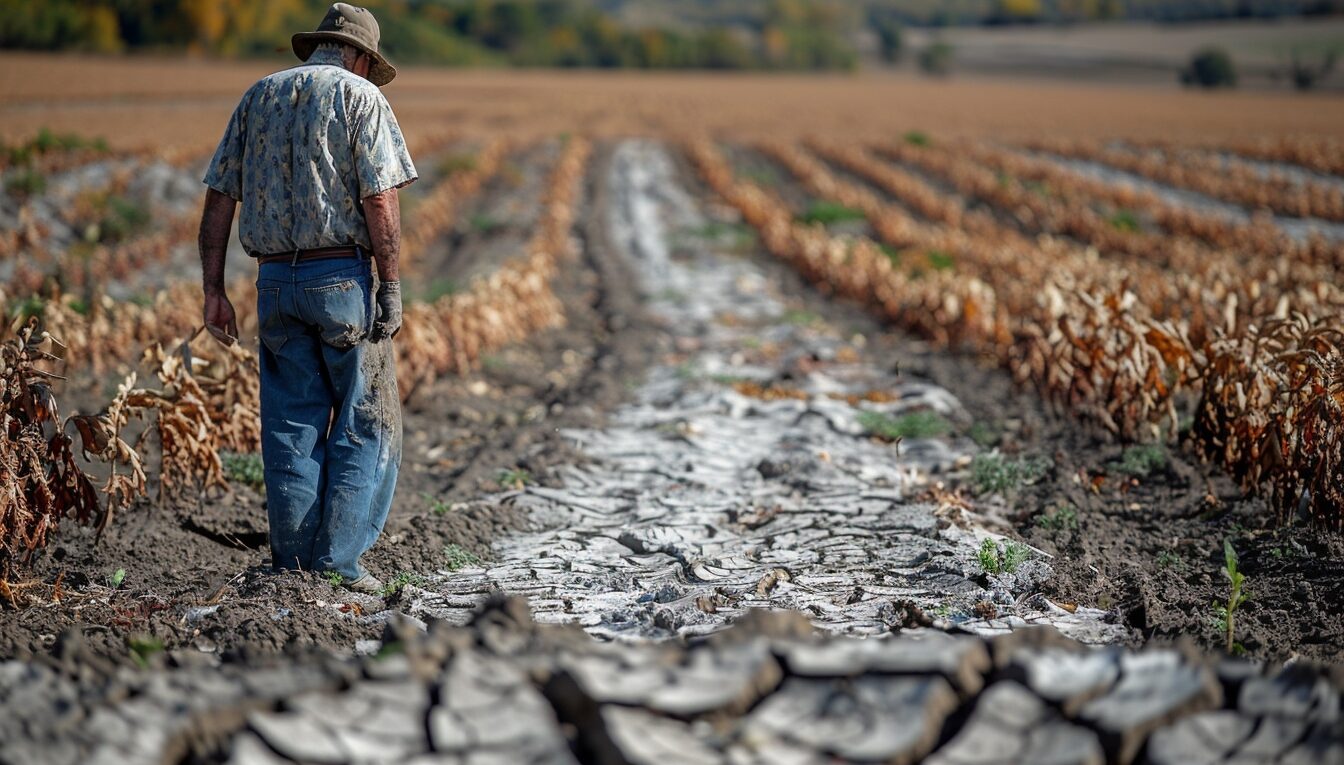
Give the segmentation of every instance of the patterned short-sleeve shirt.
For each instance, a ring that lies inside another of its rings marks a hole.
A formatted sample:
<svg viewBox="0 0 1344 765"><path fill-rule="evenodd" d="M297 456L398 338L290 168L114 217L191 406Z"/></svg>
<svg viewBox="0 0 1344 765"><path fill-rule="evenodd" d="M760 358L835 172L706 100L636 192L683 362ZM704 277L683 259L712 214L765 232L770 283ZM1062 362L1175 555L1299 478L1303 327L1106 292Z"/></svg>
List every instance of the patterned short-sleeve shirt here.
<svg viewBox="0 0 1344 765"><path fill-rule="evenodd" d="M264 77L246 92L231 118L204 178L206 185L240 202L239 235L244 248L257 255L353 244L372 248L360 200L415 181L417 175L395 116L378 87L342 67L339 50L317 50L305 64Z"/></svg>

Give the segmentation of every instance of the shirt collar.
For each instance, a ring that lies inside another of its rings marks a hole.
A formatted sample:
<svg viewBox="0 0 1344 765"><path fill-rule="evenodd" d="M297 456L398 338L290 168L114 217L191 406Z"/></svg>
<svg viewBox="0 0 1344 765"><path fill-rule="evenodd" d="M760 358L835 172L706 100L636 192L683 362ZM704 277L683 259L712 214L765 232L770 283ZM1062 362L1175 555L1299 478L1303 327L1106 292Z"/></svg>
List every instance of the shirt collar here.
<svg viewBox="0 0 1344 765"><path fill-rule="evenodd" d="M344 67L342 53L340 49L328 49L326 50L315 50L310 56L306 63L308 64L331 65Z"/></svg>

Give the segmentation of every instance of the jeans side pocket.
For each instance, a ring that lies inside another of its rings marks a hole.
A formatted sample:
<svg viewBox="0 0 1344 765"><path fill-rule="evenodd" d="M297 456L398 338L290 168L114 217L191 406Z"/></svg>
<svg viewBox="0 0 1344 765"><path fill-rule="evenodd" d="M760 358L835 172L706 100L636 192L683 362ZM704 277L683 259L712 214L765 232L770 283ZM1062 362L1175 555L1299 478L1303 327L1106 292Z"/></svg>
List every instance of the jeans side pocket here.
<svg viewBox="0 0 1344 765"><path fill-rule="evenodd" d="M368 314L368 289L357 279L347 279L334 284L304 288L310 318L318 328L321 338L327 344L339 349L352 348L367 336Z"/></svg>
<svg viewBox="0 0 1344 765"><path fill-rule="evenodd" d="M259 334L262 341L272 353L278 353L288 339L288 330L283 318L280 303L280 288L258 288L257 309L259 325Z"/></svg>

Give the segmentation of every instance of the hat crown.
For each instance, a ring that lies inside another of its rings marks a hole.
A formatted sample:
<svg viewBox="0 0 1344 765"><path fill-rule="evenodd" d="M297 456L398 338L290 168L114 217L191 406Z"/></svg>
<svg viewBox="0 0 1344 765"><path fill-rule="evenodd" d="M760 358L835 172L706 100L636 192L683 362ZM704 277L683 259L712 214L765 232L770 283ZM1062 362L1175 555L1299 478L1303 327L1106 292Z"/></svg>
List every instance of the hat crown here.
<svg viewBox="0 0 1344 765"><path fill-rule="evenodd" d="M374 16L366 9L339 2L333 4L317 28L317 32L339 32L357 38L376 51L380 40L380 29Z"/></svg>
<svg viewBox="0 0 1344 765"><path fill-rule="evenodd" d="M366 9L341 2L332 4L314 32L303 32L292 35L291 41L296 57L307 62L318 44L327 42L336 42L350 45L363 51L371 57L372 62L368 75L369 81L378 86L385 85L396 76L396 70L379 52L380 32L378 23L371 12Z"/></svg>

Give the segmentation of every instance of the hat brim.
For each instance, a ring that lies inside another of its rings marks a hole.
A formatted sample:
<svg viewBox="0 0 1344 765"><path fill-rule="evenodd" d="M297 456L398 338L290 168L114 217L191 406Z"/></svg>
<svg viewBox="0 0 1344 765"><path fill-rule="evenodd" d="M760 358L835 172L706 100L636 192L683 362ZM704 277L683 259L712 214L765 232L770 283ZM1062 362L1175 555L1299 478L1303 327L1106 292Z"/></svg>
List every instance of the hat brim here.
<svg viewBox="0 0 1344 765"><path fill-rule="evenodd" d="M371 63L368 79L375 85L380 87L390 82L395 78L397 71L378 51L371 49L362 42L351 35L340 32L328 31L295 33L291 39L292 48L296 56L302 61L307 61L320 43L328 42L348 44L371 56Z"/></svg>

